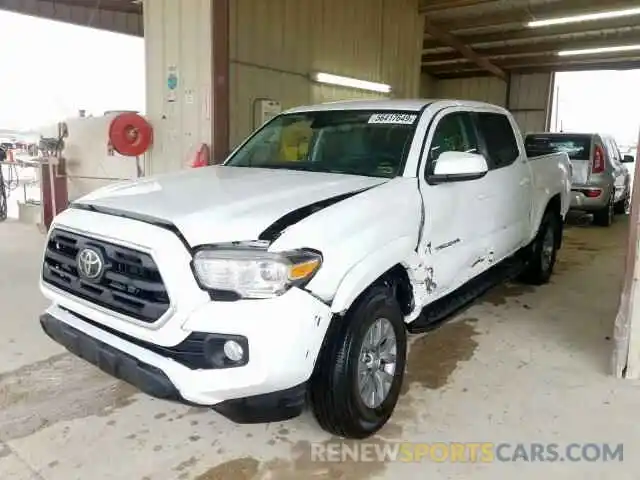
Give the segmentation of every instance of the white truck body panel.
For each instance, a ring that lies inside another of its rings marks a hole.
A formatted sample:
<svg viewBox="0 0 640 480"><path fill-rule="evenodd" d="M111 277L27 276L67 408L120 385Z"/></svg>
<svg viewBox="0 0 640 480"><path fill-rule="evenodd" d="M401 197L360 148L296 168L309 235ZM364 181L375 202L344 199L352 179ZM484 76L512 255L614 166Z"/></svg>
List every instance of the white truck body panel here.
<svg viewBox="0 0 640 480"><path fill-rule="evenodd" d="M295 109L290 112L346 110L412 110L419 118L402 172L394 178L224 166L219 166L159 176L107 187L78 200L91 210L72 208L57 216L51 229L71 231L149 253L156 262L170 299L170 308L159 321L147 324L98 306L40 281L41 290L52 302L48 315L164 372L185 399L203 406L285 389L309 380L332 316L344 313L361 293L390 268L401 264L412 283L414 306L405 319L411 323L428 304L451 292L533 241L548 203L559 196L560 215L563 219L570 205L570 166L564 153L529 160L525 155L522 139L513 118L503 109L474 101L382 101L336 103ZM308 247L322 253L322 266L304 289L294 287L279 297L257 300L215 301L198 285L191 267L192 248L210 244L255 240L273 223L294 210L341 195L346 197L288 225L268 247L273 253ZM521 154L507 168L491 169L479 179L430 185L425 177L426 155L437 123L450 112L493 112L509 116ZM130 337L159 346L175 346L194 332L243 335L249 339L251 356L248 365L229 369L191 369L99 328L100 324ZM153 221L174 225L183 238Z"/></svg>
<svg viewBox="0 0 640 480"><path fill-rule="evenodd" d="M167 221L175 225L192 246L241 240L253 240L274 221L291 211L310 203L384 183L386 179L322 173L250 168L228 168L215 166L210 168L189 170L114 185L104 190L99 190L82 198L80 202L110 209L121 210Z"/></svg>

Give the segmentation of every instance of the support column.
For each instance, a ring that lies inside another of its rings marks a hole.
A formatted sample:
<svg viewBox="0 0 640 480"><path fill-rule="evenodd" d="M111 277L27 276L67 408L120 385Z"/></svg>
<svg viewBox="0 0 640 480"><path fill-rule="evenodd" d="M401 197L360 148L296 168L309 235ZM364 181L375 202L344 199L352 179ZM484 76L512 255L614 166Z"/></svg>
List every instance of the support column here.
<svg viewBox="0 0 640 480"><path fill-rule="evenodd" d="M619 378L640 379L640 251L637 246L640 238L640 179L640 138L639 134L639 143L637 148L633 186L631 208L628 221L629 227L624 279L617 316L615 320L613 336L614 344L611 361L612 373Z"/></svg>
<svg viewBox="0 0 640 480"><path fill-rule="evenodd" d="M145 174L163 173L188 168L202 144L212 145L213 92L212 75L212 9L217 0L145 0L143 6L146 70L146 116L154 128L154 143L152 149L145 157Z"/></svg>
<svg viewBox="0 0 640 480"><path fill-rule="evenodd" d="M229 0L211 0L211 21L212 27L211 31L212 59L212 96L211 100L212 106L212 163L221 163L229 153L229 137L230 127L229 123L230 111L230 88L229 84L230 68L229 38L230 34L229 21L230 9Z"/></svg>

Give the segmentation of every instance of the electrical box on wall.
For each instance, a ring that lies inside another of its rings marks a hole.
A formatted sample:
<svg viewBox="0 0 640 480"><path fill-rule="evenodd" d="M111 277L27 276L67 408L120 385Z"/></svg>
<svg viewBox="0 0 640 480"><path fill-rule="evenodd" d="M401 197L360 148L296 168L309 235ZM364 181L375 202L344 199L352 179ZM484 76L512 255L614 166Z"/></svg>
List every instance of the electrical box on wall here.
<svg viewBox="0 0 640 480"><path fill-rule="evenodd" d="M254 105L254 129L259 127L280 113L282 110L280 102L274 100L268 99L257 99Z"/></svg>

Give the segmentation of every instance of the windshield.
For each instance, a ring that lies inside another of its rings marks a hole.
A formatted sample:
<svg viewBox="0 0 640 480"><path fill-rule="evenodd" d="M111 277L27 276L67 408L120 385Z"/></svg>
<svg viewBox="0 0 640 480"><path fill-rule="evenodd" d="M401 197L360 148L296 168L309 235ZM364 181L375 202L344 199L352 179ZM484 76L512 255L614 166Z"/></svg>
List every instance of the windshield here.
<svg viewBox="0 0 640 480"><path fill-rule="evenodd" d="M400 175L413 138L419 116L417 112L391 111L332 110L279 115L264 126L227 161L224 165L239 167L274 168L391 178Z"/></svg>
<svg viewBox="0 0 640 480"><path fill-rule="evenodd" d="M591 137L587 135L572 135L562 134L560 135L528 135L525 140L525 145L527 156L532 157L553 153L566 152L571 160L587 160L590 158L591 142Z"/></svg>

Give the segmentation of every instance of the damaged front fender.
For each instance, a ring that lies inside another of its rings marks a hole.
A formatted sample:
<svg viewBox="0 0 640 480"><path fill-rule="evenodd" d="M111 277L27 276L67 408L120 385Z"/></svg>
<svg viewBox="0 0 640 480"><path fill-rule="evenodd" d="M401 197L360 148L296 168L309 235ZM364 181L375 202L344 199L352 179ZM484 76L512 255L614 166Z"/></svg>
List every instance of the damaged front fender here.
<svg viewBox="0 0 640 480"><path fill-rule="evenodd" d="M413 290L414 304L413 310L406 318L407 323L414 320L420 313L436 286L434 278L433 269L422 262L415 251L415 238L407 236L397 239L371 253L352 268L348 272L341 282L331 304L332 313L344 314L358 297L363 292L378 279L395 266L400 265L406 270Z"/></svg>

